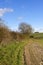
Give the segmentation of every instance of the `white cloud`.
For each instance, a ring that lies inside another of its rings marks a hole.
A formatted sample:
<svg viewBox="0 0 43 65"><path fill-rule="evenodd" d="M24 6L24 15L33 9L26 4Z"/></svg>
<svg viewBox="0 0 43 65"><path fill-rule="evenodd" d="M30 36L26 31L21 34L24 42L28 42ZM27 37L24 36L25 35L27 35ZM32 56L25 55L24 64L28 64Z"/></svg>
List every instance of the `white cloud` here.
<svg viewBox="0 0 43 65"><path fill-rule="evenodd" d="M39 32L43 32L43 29L39 29Z"/></svg>
<svg viewBox="0 0 43 65"><path fill-rule="evenodd" d="M18 17L18 20L22 20L24 18L22 17Z"/></svg>
<svg viewBox="0 0 43 65"><path fill-rule="evenodd" d="M7 8L0 8L0 16L2 16L6 13L9 12L13 12L13 9Z"/></svg>
<svg viewBox="0 0 43 65"><path fill-rule="evenodd" d="M35 30L34 28L35 32L43 32L43 28L35 28Z"/></svg>

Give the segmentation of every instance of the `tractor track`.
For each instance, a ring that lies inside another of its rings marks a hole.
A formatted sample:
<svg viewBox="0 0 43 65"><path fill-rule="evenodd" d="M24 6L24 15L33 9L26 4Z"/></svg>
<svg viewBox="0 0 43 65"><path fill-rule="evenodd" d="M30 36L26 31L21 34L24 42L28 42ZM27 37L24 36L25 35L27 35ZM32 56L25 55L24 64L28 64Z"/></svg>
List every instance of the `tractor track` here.
<svg viewBox="0 0 43 65"><path fill-rule="evenodd" d="M29 46L29 44L24 47L24 55L23 53L24 59L24 65L40 65L41 61L43 63L42 59L43 61L43 48L39 45L36 43L31 44Z"/></svg>

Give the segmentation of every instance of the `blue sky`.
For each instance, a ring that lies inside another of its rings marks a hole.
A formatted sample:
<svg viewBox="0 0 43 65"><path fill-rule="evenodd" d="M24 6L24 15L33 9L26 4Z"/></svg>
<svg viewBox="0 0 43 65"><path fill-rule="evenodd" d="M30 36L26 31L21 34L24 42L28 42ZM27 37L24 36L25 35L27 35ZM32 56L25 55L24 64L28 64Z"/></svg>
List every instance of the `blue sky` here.
<svg viewBox="0 0 43 65"><path fill-rule="evenodd" d="M27 23L28 24L32 25L32 27L36 30L34 31L38 31L43 32L43 0L0 0L0 19L1 17L4 21L5 19L5 23L8 27L9 25L9 29L10 28L13 30L17 30L20 23L23 22Z"/></svg>

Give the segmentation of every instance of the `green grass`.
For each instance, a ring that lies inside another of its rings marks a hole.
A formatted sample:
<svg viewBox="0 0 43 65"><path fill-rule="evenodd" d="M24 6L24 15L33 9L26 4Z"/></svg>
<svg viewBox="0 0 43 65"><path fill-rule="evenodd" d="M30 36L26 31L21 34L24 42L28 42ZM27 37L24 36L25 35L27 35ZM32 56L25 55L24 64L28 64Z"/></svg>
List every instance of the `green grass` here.
<svg viewBox="0 0 43 65"><path fill-rule="evenodd" d="M36 37L43 37L43 33L34 33L33 36Z"/></svg>
<svg viewBox="0 0 43 65"><path fill-rule="evenodd" d="M23 50L24 46L28 43L24 42L10 42L12 43L5 45L7 46L1 45L0 46L0 65L24 65L23 62Z"/></svg>
<svg viewBox="0 0 43 65"><path fill-rule="evenodd" d="M37 40L39 44L43 47L43 39L38 39L40 40Z"/></svg>
<svg viewBox="0 0 43 65"><path fill-rule="evenodd" d="M33 33L35 34L31 34L35 37L32 39L34 44L35 41L37 43L38 42L42 47L43 45L43 33Z"/></svg>

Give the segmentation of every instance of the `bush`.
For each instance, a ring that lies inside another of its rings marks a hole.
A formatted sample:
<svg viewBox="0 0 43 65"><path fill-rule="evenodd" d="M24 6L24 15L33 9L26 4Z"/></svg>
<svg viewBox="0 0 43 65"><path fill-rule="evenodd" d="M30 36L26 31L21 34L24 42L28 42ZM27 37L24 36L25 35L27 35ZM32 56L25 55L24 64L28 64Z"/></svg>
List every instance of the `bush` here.
<svg viewBox="0 0 43 65"><path fill-rule="evenodd" d="M5 26L0 26L0 43L3 42L5 42L6 40L6 42L11 39L10 30Z"/></svg>

